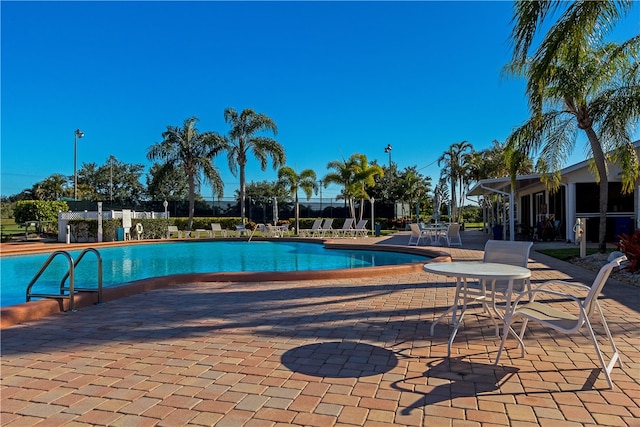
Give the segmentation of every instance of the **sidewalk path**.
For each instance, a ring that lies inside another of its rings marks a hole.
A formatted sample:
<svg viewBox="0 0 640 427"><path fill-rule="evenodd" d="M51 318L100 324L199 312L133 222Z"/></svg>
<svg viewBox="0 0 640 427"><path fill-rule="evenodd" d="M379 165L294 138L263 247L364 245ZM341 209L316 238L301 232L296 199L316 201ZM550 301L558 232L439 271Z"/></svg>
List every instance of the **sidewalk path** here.
<svg viewBox="0 0 640 427"><path fill-rule="evenodd" d="M613 369L614 390L608 390L587 337L557 335L537 327L526 336L527 354L522 358L512 339L499 366L492 365L499 343L490 320L477 309L466 320L453 345L451 358L445 357L450 326L439 324L433 337L429 335L430 322L447 309L453 298L454 281L422 272L398 276L363 279L251 283L186 283L175 288L153 291L2 330L0 421L1 426L56 425L85 426L103 425L118 426L484 426L640 426L640 294L637 287L613 281L607 284L601 303L625 365ZM532 251L533 280L568 279L590 282L596 274ZM465 233L463 248L447 248L454 259L481 259L482 237ZM401 244L399 234L390 239L367 239L370 243Z"/></svg>

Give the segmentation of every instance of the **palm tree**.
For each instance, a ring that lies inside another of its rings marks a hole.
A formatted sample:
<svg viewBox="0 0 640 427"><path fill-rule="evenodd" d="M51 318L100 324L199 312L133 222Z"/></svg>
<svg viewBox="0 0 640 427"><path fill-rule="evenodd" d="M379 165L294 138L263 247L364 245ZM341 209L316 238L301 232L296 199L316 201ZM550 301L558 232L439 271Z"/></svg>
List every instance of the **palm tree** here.
<svg viewBox="0 0 640 427"><path fill-rule="evenodd" d="M245 221L246 178L245 171L249 151L252 151L256 159L260 161L262 171L266 170L268 157L271 157L273 168L276 169L285 163L286 159L284 147L273 138L256 135L262 131L270 131L277 136L277 127L275 122L265 114L255 112L251 109L244 109L239 115L234 108L227 108L224 112L225 121L231 125L228 142L227 153L229 168L233 175L237 176L239 169L240 189L241 215L243 225Z"/></svg>
<svg viewBox="0 0 640 427"><path fill-rule="evenodd" d="M544 174L543 181L553 191L559 187L559 171L573 150L577 133L583 130L589 142L588 150L593 158L596 179L599 183L599 208L600 212L599 233L599 251L605 252L606 218L608 195L608 162L618 161L622 168L623 191L632 191L634 183L638 176L638 159L631 140L630 131L638 122L640 115L640 81L639 64L632 61L640 49L640 35L621 45L609 44L593 49L586 45L579 47L565 47L558 50L557 57L542 76L536 77L532 74L535 67L512 65L511 70L524 75L529 81L527 92L533 116L508 137L506 145L526 154L540 150L537 168Z"/></svg>
<svg viewBox="0 0 640 427"><path fill-rule="evenodd" d="M227 148L226 141L222 136L212 132L206 132L200 133L196 127L198 117L191 117L185 120L182 127L167 126L167 130L162 134L163 142L153 144L148 150L147 155L148 161L161 160L162 163L155 176L159 181L176 169L180 168L187 174L189 191L189 216L187 230L192 229L195 206L195 199L196 185L201 184L200 171L204 176L204 180L210 183L217 194L222 194L223 188L223 183L219 173L213 163L213 158Z"/></svg>
<svg viewBox="0 0 640 427"><path fill-rule="evenodd" d="M344 186L342 192L338 197L348 201L350 214L352 218L356 219L355 206L355 198L361 199L360 208L360 219L362 219L363 213L363 201L371 199L366 189L375 186L375 176L381 176L385 173L382 168L376 164L369 164L366 155L356 153L351 155L349 159L340 161L336 160L332 161L327 164L327 169L334 169L334 171L327 174L323 180L325 188L332 183Z"/></svg>
<svg viewBox="0 0 640 427"><path fill-rule="evenodd" d="M354 195L360 199L360 209L359 220L363 220L364 206L364 200L372 200L367 190L375 186L376 183L375 178L384 176L384 171L378 164L369 164L366 156L364 155L356 154L351 156L350 162L352 164L354 176Z"/></svg>
<svg viewBox="0 0 640 427"><path fill-rule="evenodd" d="M318 185L316 181L316 175L314 171L310 169L306 169L297 174L293 168L286 166L281 168L278 172L279 185L287 188L289 193L293 194L295 198L295 232L299 233L299 202L298 193L299 189L304 190L308 201L314 192L317 194L318 190Z"/></svg>
<svg viewBox="0 0 640 427"><path fill-rule="evenodd" d="M460 192L462 193L464 168L462 161L464 153L472 149L472 145L466 141L460 141L452 144L447 151L444 152L437 161L439 167L443 162L445 165L442 171L442 175L450 179L451 185L451 216L454 221L457 220L457 202L456 193L459 181L461 188Z"/></svg>
<svg viewBox="0 0 640 427"><path fill-rule="evenodd" d="M512 62L518 64L523 65L529 62L529 55L534 58L534 66L531 70L534 85L538 79L556 59L559 52L567 45L580 46L596 46L602 42L603 38L630 10L633 4L633 0L615 0L581 1L568 2L563 0L545 0L529 1L515 1L514 8L513 26L511 37L514 47ZM560 12L555 23L546 34L533 56L528 54L536 34L545 21L554 16L555 12Z"/></svg>

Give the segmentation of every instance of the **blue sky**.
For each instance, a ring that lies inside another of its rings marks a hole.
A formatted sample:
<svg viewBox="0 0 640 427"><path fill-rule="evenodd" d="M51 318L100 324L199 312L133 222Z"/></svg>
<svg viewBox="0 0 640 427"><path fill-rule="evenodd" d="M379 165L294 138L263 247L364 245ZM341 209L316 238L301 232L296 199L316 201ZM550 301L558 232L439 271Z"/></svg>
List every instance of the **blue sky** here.
<svg viewBox="0 0 640 427"><path fill-rule="evenodd" d="M145 156L149 147L159 141L167 125L180 126L189 116L198 116L200 131L228 132L222 113L226 107L255 109L272 117L280 128L276 139L285 147L288 165L299 171L311 167L322 179L328 162L360 153L385 165L390 161L383 148L392 143L391 159L401 167L416 166L436 183L440 172L436 160L452 143L467 140L478 150L489 147L494 139L502 141L528 117L523 81L502 78L499 73L512 54L509 39L512 2L63 2L1 2L1 115L1 195L14 195L55 173L73 176L74 130L79 127L86 135L78 143L78 170L83 163L105 164L111 154L122 162L150 165ZM640 32L640 7L636 6L616 35L620 41ZM214 160L225 182L225 197L232 197L240 182L230 173L224 156ZM247 181L276 180L275 170L260 171L259 163L251 158L247 166ZM579 139L574 159L583 161L583 142ZM339 188L323 190L324 198L337 194ZM211 198L209 190L203 188L203 197Z"/></svg>

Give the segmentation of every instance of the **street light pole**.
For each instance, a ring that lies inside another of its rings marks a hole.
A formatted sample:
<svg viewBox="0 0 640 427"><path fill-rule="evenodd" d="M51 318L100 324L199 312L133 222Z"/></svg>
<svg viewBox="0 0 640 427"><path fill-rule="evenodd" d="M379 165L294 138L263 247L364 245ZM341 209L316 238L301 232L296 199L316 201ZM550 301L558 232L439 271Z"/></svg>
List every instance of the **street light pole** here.
<svg viewBox="0 0 640 427"><path fill-rule="evenodd" d="M391 157L392 145L390 144L388 144L384 151L386 152L384 153L388 153L389 157L389 167L391 167L392 162Z"/></svg>
<svg viewBox="0 0 640 427"><path fill-rule="evenodd" d="M111 205L113 201L113 160L113 155L110 155L110 201Z"/></svg>
<svg viewBox="0 0 640 427"><path fill-rule="evenodd" d="M74 133L74 201L78 200L77 199L77 139L80 138L84 137L84 133L79 129L76 129Z"/></svg>

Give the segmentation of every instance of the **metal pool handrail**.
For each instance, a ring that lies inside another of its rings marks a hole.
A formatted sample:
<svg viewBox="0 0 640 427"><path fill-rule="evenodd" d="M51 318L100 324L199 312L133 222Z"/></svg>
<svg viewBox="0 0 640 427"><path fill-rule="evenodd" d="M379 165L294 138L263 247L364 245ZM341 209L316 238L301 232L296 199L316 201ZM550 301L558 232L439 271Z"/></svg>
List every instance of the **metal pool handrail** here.
<svg viewBox="0 0 640 427"><path fill-rule="evenodd" d="M32 297L41 298L53 298L57 299L64 298L69 298L69 311L75 311L75 295L76 291L98 291L98 302L102 302L102 259L99 252L93 248L88 248L83 250L75 262L71 256L67 251L60 250L52 253L43 264L39 270L27 286L26 295L26 301L30 302ZM31 292L33 286L53 260L59 255L63 256L68 260L69 269L61 281L60 286L60 294L40 294ZM75 267L88 252L94 252L98 259L98 289L86 288L74 288L74 279ZM69 278L69 288L64 288L64 282ZM64 291L69 289L69 296L64 295Z"/></svg>

